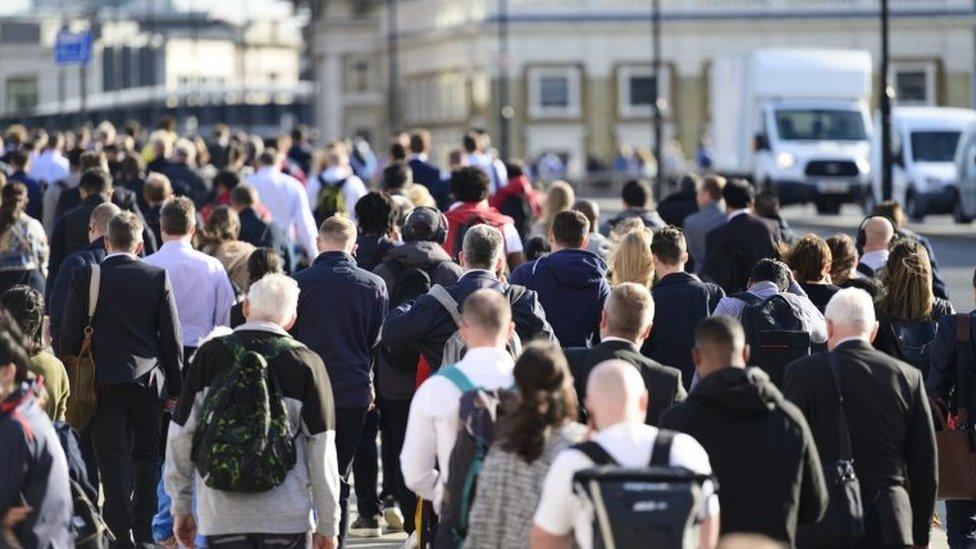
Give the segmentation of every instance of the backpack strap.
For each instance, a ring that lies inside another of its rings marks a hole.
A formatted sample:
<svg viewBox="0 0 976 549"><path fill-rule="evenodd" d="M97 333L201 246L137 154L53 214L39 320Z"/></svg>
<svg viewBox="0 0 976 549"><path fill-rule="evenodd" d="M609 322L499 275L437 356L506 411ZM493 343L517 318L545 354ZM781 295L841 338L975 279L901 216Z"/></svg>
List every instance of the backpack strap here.
<svg viewBox="0 0 976 549"><path fill-rule="evenodd" d="M101 274L100 265L96 263L92 265L89 287L89 294L87 316L87 330L92 327L93 318L96 310L100 292L100 282Z"/></svg>
<svg viewBox="0 0 976 549"><path fill-rule="evenodd" d="M616 460L597 442L591 440L576 444L570 447L584 454L597 466L610 465L617 465Z"/></svg>
<svg viewBox="0 0 976 549"><path fill-rule="evenodd" d="M672 445L676 432L664 429L659 429L653 445L649 465L664 467L670 466L670 458Z"/></svg>
<svg viewBox="0 0 976 549"><path fill-rule="evenodd" d="M439 369L434 375L442 376L446 378L450 381L460 390L462 394L472 390L477 389L477 387L464 372L455 366L447 366Z"/></svg>
<svg viewBox="0 0 976 549"><path fill-rule="evenodd" d="M448 311L456 325L460 326L462 320L458 303L444 287L438 284L431 287L429 294L434 298Z"/></svg>
<svg viewBox="0 0 976 549"><path fill-rule="evenodd" d="M510 306L514 306L527 292L527 287L520 285L511 284L505 293L509 300Z"/></svg>
<svg viewBox="0 0 976 549"><path fill-rule="evenodd" d="M747 291L741 292L728 296L744 302L748 305L755 305L760 303L764 300L761 297Z"/></svg>

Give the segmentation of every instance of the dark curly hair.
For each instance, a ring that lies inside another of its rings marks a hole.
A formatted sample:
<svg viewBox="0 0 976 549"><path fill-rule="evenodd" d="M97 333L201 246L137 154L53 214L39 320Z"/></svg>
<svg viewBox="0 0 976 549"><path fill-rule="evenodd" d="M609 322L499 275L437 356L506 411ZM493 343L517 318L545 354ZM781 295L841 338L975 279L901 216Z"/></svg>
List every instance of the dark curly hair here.
<svg viewBox="0 0 976 549"><path fill-rule="evenodd" d="M571 374L564 354L557 345L547 342L535 342L527 345L515 364L514 375L519 395L518 403L511 415L502 445L503 450L516 453L529 464L540 457L544 448L549 428L557 428L578 417L577 399Z"/></svg>
<svg viewBox="0 0 976 549"><path fill-rule="evenodd" d="M398 209L390 196L386 192L374 191L368 193L358 200L354 208L359 228L361 234L383 235L390 236L394 231L398 215Z"/></svg>

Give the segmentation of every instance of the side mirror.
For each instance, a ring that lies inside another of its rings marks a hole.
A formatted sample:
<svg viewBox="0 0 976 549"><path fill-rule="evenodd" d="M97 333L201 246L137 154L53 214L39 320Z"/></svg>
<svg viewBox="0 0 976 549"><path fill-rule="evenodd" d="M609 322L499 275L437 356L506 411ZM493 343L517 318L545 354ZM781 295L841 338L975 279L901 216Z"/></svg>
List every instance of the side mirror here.
<svg viewBox="0 0 976 549"><path fill-rule="evenodd" d="M768 138L765 134L755 134L753 142L753 147L754 151L770 151L770 146Z"/></svg>

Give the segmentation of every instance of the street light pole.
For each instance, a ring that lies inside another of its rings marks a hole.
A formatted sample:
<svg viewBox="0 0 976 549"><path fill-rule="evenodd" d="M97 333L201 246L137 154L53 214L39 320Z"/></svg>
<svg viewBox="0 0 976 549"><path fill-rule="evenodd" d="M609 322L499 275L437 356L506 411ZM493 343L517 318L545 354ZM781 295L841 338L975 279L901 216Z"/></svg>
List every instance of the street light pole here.
<svg viewBox="0 0 976 549"><path fill-rule="evenodd" d="M498 84L499 110L500 152L502 159L510 159L510 129L511 119L514 114L514 110L510 103L509 63L510 63L508 10L508 0L498 0L498 28L499 54L499 79Z"/></svg>
<svg viewBox="0 0 976 549"><path fill-rule="evenodd" d="M883 200L890 200L892 196L892 169L891 146L891 125L892 91L888 81L889 75L889 9L888 0L881 0L881 94L880 99L881 121L881 146L882 194Z"/></svg>
<svg viewBox="0 0 976 549"><path fill-rule="evenodd" d="M400 118L399 73L398 16L398 0L387 0L388 14L388 107L389 129L391 136L399 130Z"/></svg>
<svg viewBox="0 0 976 549"><path fill-rule="evenodd" d="M660 92L661 72L661 23L660 0L652 0L652 64L653 80L652 95L654 150L656 169L654 191L656 199L659 203L663 199L664 189L664 170L662 138L662 100Z"/></svg>

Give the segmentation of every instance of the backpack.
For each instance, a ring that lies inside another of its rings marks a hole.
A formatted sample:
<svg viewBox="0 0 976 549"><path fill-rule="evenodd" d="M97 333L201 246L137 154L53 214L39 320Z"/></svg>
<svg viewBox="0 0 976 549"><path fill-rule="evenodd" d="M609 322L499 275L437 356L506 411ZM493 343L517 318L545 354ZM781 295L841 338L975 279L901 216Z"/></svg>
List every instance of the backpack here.
<svg viewBox="0 0 976 549"><path fill-rule="evenodd" d="M741 315L741 322L751 351L750 362L765 371L776 386L781 388L786 365L797 359L810 354L810 336L803 326L790 303L781 294L775 294L765 299L748 292L744 292L732 296L746 303Z"/></svg>
<svg viewBox="0 0 976 549"><path fill-rule="evenodd" d="M194 433L191 458L207 487L223 491L248 493L265 492L281 484L296 463L296 451L280 386L275 375L268 369L268 362L284 351L304 346L290 337L277 338L249 349L237 334L220 338L233 355L234 364L216 376L210 386L200 410L197 429Z"/></svg>
<svg viewBox="0 0 976 549"><path fill-rule="evenodd" d="M347 181L347 178L334 182L327 182L320 177L321 188L318 193L314 215L317 224L321 224L325 220L337 214L341 214L345 215L349 213L342 190Z"/></svg>
<svg viewBox="0 0 976 549"><path fill-rule="evenodd" d="M444 487L437 534L433 544L434 548L456 548L461 546L467 534L469 512L476 496L477 482L486 455L494 440L497 425L506 408L505 404L516 397L512 389L485 390L477 387L461 370L454 366L443 367L435 374L447 378L462 392L459 408L459 425L458 436L452 450L448 466L448 480Z"/></svg>
<svg viewBox="0 0 976 549"><path fill-rule="evenodd" d="M453 243L453 248L451 251L452 257L456 260L460 257L462 250L465 235L468 229L477 225L483 224L488 225L498 230L504 237L504 223L478 212L473 212L463 220L456 228Z"/></svg>
<svg viewBox="0 0 976 549"><path fill-rule="evenodd" d="M441 367L452 365L460 361L466 352L466 345L457 330L448 339L445 344L442 356ZM430 290L429 294L437 300L449 313L457 326L461 326L461 315L458 303L443 286L435 285ZM526 292L525 286L511 285L505 293L512 307L518 302ZM522 349L521 340L517 333L513 333L511 338L506 345L506 349L513 357L518 357Z"/></svg>
<svg viewBox="0 0 976 549"><path fill-rule="evenodd" d="M622 468L596 441L588 441L571 446L593 460L594 466L577 472L573 478L574 491L591 505L594 511L593 528L593 549L647 547L659 549L697 547L698 539L696 523L699 511L705 503L703 482L712 480L711 476L698 474L682 467L670 466L670 453L675 432L661 429L656 437L648 466L641 468Z"/></svg>
<svg viewBox="0 0 976 549"><path fill-rule="evenodd" d="M509 196L503 201L498 209L500 213L513 219L514 225L521 239L525 241L528 237L531 231L533 221L535 217L530 203L527 196L523 193Z"/></svg>
<svg viewBox="0 0 976 549"><path fill-rule="evenodd" d="M98 493L91 485L75 432L67 423L53 421L53 426L65 455L68 468L70 492L73 503L72 530L75 540L75 547L85 549L101 549L116 541L104 520L97 505Z"/></svg>
<svg viewBox="0 0 976 549"><path fill-rule="evenodd" d="M408 267L397 261L389 260L386 264L395 278L396 283L394 293L390 296L389 307L392 310L429 292L432 285L431 273L441 266L442 262L436 262L430 265L425 269L417 267ZM402 371L416 372L420 357L420 351L416 345L404 346L393 348L383 344L381 350L388 364Z"/></svg>
<svg viewBox="0 0 976 549"><path fill-rule="evenodd" d="M931 321L919 321L891 320L890 325L898 350L901 359L927 374L931 363L931 351L938 332L938 323Z"/></svg>

